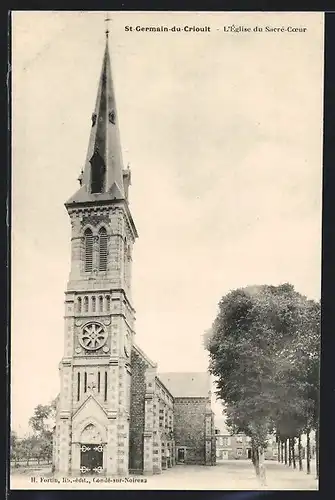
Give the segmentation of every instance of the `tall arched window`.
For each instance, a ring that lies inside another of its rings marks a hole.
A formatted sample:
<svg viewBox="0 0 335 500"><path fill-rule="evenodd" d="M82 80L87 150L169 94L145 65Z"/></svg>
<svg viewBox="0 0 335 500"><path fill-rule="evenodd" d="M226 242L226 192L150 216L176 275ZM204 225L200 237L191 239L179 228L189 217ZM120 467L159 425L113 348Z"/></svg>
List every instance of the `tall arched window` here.
<svg viewBox="0 0 335 500"><path fill-rule="evenodd" d="M99 312L103 312L103 297L101 296L99 296Z"/></svg>
<svg viewBox="0 0 335 500"><path fill-rule="evenodd" d="M86 229L85 234L84 232L85 246L85 272L90 272L92 271L93 263L93 237L92 232L90 229Z"/></svg>
<svg viewBox="0 0 335 500"><path fill-rule="evenodd" d="M84 312L86 312L87 314L88 310L88 297L86 296L85 295L83 303L84 307Z"/></svg>
<svg viewBox="0 0 335 500"><path fill-rule="evenodd" d="M96 299L93 295L92 300L92 312L96 312Z"/></svg>
<svg viewBox="0 0 335 500"><path fill-rule="evenodd" d="M107 269L107 234L106 230L103 226L99 231L99 271L106 271Z"/></svg>
<svg viewBox="0 0 335 500"><path fill-rule="evenodd" d="M110 312L110 296L108 296L110 295L106 296L106 311L109 312Z"/></svg>
<svg viewBox="0 0 335 500"><path fill-rule="evenodd" d="M77 301L77 312L80 313L82 312L82 300L80 296Z"/></svg>

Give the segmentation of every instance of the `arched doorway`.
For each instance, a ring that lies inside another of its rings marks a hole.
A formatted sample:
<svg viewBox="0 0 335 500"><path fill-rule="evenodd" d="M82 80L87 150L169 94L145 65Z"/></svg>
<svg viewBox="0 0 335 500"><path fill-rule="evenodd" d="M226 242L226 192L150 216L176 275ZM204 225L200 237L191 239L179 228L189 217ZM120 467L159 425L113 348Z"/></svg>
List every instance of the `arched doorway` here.
<svg viewBox="0 0 335 500"><path fill-rule="evenodd" d="M179 464L183 464L185 463L186 455L186 447L177 447L177 463Z"/></svg>
<svg viewBox="0 0 335 500"><path fill-rule="evenodd" d="M84 429L81 434L80 445L80 470L81 474L100 474L104 471L103 464L103 456L104 450L101 436L99 432L96 427L92 424L88 424Z"/></svg>

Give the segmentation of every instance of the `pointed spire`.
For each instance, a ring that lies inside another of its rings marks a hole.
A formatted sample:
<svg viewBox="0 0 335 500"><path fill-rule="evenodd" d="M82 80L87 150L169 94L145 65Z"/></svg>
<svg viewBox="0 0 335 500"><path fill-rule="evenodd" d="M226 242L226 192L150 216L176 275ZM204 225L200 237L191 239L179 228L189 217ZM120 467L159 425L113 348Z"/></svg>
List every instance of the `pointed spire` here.
<svg viewBox="0 0 335 500"><path fill-rule="evenodd" d="M80 179L81 187L68 203L75 202L81 202L97 200L118 199L122 199L126 198L123 180L123 163L115 95L111 69L109 50L109 29L108 25L109 19L107 15L106 22L106 42L95 107L94 111L91 118L91 127L88 150L84 169Z"/></svg>

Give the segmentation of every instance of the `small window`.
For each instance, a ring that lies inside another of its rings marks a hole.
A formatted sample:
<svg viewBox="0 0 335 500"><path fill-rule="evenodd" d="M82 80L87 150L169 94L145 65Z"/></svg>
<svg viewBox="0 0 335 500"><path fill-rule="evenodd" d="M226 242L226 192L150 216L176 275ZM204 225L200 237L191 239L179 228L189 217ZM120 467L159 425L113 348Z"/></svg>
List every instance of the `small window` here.
<svg viewBox="0 0 335 500"><path fill-rule="evenodd" d="M110 296L108 296L110 295L106 296L106 311L109 312L110 312Z"/></svg>
<svg viewBox="0 0 335 500"><path fill-rule="evenodd" d="M82 300L80 296L77 300L77 312L80 313L82 312Z"/></svg>
<svg viewBox="0 0 335 500"><path fill-rule="evenodd" d="M131 249L130 245L125 245L125 259L126 261L131 259Z"/></svg>
<svg viewBox="0 0 335 500"><path fill-rule="evenodd" d="M109 121L113 124L115 124L115 111L113 110L112 109L109 113Z"/></svg>
<svg viewBox="0 0 335 500"><path fill-rule="evenodd" d="M103 312L103 298L101 295L99 298L99 312Z"/></svg>
<svg viewBox="0 0 335 500"><path fill-rule="evenodd" d="M86 295L84 298L84 312L87 313L88 311L88 298Z"/></svg>
<svg viewBox="0 0 335 500"><path fill-rule="evenodd" d="M108 383L108 375L106 371L105 374L105 379L104 394L104 400L107 401L107 397Z"/></svg>
<svg viewBox="0 0 335 500"><path fill-rule="evenodd" d="M96 312L96 299L93 295L92 300L92 312Z"/></svg>

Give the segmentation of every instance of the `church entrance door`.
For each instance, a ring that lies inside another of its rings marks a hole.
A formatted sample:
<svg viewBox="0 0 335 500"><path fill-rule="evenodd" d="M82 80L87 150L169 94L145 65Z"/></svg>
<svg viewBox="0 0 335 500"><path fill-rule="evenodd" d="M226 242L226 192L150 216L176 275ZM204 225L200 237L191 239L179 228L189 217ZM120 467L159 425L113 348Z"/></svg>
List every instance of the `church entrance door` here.
<svg viewBox="0 0 335 500"><path fill-rule="evenodd" d="M83 474L100 474L103 470L103 449L102 445L92 444L82 444L80 450L81 454L80 467L80 472Z"/></svg>

